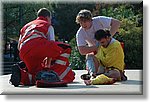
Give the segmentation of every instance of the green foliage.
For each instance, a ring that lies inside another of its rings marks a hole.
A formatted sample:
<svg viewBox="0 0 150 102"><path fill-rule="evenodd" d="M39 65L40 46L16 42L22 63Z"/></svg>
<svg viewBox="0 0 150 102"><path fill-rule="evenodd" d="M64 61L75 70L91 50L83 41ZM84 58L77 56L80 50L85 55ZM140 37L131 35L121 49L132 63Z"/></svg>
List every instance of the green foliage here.
<svg viewBox="0 0 150 102"><path fill-rule="evenodd" d="M79 27L80 26L75 23L75 19L78 12L82 9L88 9L92 11L92 12L97 11L98 11L96 15L100 15L105 16L116 18L122 22L121 26L119 30L119 34L114 36L115 38L124 42L125 44L125 61L128 68L142 68L143 66L143 22L143 8L143 4L141 3L127 3L109 4L99 3L100 7L101 8L96 8L96 3L79 3L81 4L75 3L72 4L68 3L53 3L49 2L41 3L35 2L33 3L20 3L14 4L16 3L4 3L3 6L3 28L4 40L6 41L9 37L13 38L17 38L20 30L23 25L36 18L36 13L40 8L45 7L52 11L54 15L57 22L58 23L54 25L55 33L59 40L61 39L69 41L69 43L72 47L72 53L70 59L71 67L74 69L85 69L85 60L84 56L80 55L76 45L75 35Z"/></svg>
<svg viewBox="0 0 150 102"><path fill-rule="evenodd" d="M125 55L125 59L126 67L129 69L139 69L143 68L143 32L143 25L141 21L142 21L143 17L143 13L141 12L142 7L140 5L142 4L133 4L135 5L129 4L116 4L114 5L110 4L106 4L105 6L100 9L99 15L111 17L115 18L121 21L121 26L119 30L119 34L117 34L113 37L115 38L119 40L119 41L123 41L125 45L124 50ZM81 61L81 56L79 53L80 52L74 52L73 51L72 56L77 56L75 57L71 57L70 60L73 63L77 63L77 65L75 66L85 67L85 61ZM75 47L73 44L74 51L77 51L76 45ZM138 10L134 10L135 7L136 9L138 5L139 7L139 9ZM80 62L79 59L76 57L79 57L80 58ZM74 41L72 41L71 46Z"/></svg>
<svg viewBox="0 0 150 102"><path fill-rule="evenodd" d="M136 24L135 24L131 21L127 19L125 19L122 21L122 25L120 31L120 36L121 34L125 45L124 51L125 53L125 61L128 68L142 68L143 64L143 38L142 40L143 36L143 27L141 26L142 27L137 27ZM119 40L119 37L118 38Z"/></svg>
<svg viewBox="0 0 150 102"><path fill-rule="evenodd" d="M3 16L4 22L5 22L3 27L4 29L4 35L8 35L8 36L13 38L17 36L19 36L19 32L23 25L24 25L32 20L36 19L37 15L36 17L36 13L40 8L45 7L46 7L50 10L52 9L51 5L49 3L45 4L33 3L15 3L17 4L11 3L4 3L3 6L3 12L4 10Z"/></svg>
<svg viewBox="0 0 150 102"><path fill-rule="evenodd" d="M142 12L140 12L137 14L135 14L134 10L131 5L128 5L128 9L126 9L127 6L120 5L122 6L119 7L114 9L114 13L116 18L121 20L121 26L119 30L119 35L115 35L115 38L119 40L124 42L125 46L124 48L125 58L126 67L129 68L134 68L139 69L143 67L143 38L142 40L143 36L143 24L138 20L141 19L142 21ZM140 8L139 10L141 10ZM117 13L117 17L116 15Z"/></svg>
<svg viewBox="0 0 150 102"><path fill-rule="evenodd" d="M79 25L78 27L75 21L77 13L82 9L91 9L91 11L94 6L94 4L81 4L75 3L71 4L67 3L61 3L59 4L55 4L51 5L53 6L53 12L55 13L55 17L58 23L58 24L55 25L54 23L54 25L56 33L59 37L59 39L63 39L69 41L73 38L74 38L74 36L76 33L79 27Z"/></svg>
<svg viewBox="0 0 150 102"><path fill-rule="evenodd" d="M71 67L74 69L79 69L77 70L81 69L85 69L85 57L81 55L80 54L78 51L78 49L76 44L76 40L74 37L70 42L69 44L72 46L72 50L71 55L69 60L70 60Z"/></svg>

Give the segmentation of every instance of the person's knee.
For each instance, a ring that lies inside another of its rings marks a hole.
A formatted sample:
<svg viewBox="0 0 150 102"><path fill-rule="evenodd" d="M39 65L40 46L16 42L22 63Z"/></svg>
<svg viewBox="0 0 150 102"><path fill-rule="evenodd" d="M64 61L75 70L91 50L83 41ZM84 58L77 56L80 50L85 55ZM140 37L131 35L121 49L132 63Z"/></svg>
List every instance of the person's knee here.
<svg viewBox="0 0 150 102"><path fill-rule="evenodd" d="M101 66L100 67L99 65L97 74L104 74L105 72L105 67Z"/></svg>
<svg viewBox="0 0 150 102"><path fill-rule="evenodd" d="M91 59L92 58L93 60L94 56L93 54L87 54L86 57L86 59Z"/></svg>
<svg viewBox="0 0 150 102"><path fill-rule="evenodd" d="M105 75L111 78L113 78L117 80L119 80L121 75L120 76L120 72L117 70L110 70L109 72L105 73Z"/></svg>

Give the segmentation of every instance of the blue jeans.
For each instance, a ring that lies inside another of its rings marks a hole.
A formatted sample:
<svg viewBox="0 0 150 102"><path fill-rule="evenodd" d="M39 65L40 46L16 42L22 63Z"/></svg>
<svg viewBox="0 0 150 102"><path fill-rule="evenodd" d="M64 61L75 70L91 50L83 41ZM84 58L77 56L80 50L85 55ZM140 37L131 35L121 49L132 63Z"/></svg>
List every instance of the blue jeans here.
<svg viewBox="0 0 150 102"><path fill-rule="evenodd" d="M96 72L94 61L93 56L88 56L86 60L86 67L90 75L92 73L101 74L105 72L105 67L101 66L98 67L98 72Z"/></svg>
<svg viewBox="0 0 150 102"><path fill-rule="evenodd" d="M88 69L89 73L95 73L95 68L94 61L92 56L88 56L86 60L86 68Z"/></svg>

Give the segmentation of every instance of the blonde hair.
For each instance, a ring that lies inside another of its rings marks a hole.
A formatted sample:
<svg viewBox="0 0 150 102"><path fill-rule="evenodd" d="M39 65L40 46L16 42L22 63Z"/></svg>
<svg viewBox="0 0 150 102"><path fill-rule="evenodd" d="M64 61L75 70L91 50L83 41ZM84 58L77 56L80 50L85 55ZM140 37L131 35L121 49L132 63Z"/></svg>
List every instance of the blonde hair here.
<svg viewBox="0 0 150 102"><path fill-rule="evenodd" d="M76 23L78 24L82 21L88 20L92 20L92 15L91 11L84 9L83 10L79 10L81 11L77 14L76 19Z"/></svg>

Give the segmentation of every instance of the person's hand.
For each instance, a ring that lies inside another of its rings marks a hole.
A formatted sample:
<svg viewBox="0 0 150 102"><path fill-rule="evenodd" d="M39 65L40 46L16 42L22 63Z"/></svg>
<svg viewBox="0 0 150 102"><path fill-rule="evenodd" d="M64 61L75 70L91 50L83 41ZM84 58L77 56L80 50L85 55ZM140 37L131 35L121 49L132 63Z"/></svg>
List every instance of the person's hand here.
<svg viewBox="0 0 150 102"><path fill-rule="evenodd" d="M42 66L47 69L49 69L51 65L51 58L46 57L43 61Z"/></svg>
<svg viewBox="0 0 150 102"><path fill-rule="evenodd" d="M87 85L91 85L91 80L84 80L84 83Z"/></svg>

